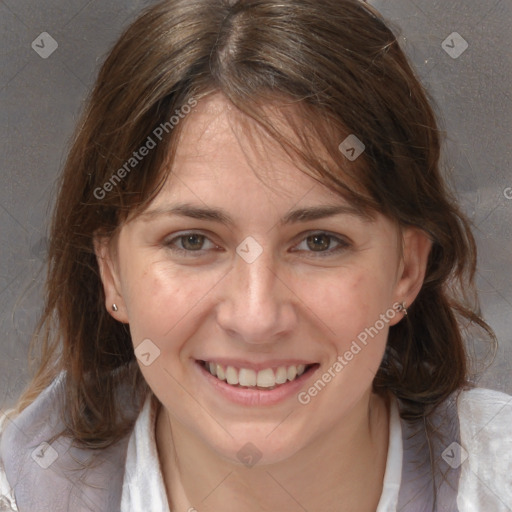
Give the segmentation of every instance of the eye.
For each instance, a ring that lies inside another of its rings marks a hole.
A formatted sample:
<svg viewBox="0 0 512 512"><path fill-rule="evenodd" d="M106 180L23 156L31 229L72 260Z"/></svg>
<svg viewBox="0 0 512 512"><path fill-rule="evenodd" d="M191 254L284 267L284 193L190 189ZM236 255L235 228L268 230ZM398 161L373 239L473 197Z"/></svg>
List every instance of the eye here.
<svg viewBox="0 0 512 512"><path fill-rule="evenodd" d="M346 241L334 235L323 232L319 232L308 235L298 245L294 247L294 251L301 251L319 253L327 255L339 252L349 247L350 244Z"/></svg>
<svg viewBox="0 0 512 512"><path fill-rule="evenodd" d="M203 234L190 232L192 233L186 233L176 236L164 243L170 249L177 252L186 253L205 251L217 248L217 246Z"/></svg>
<svg viewBox="0 0 512 512"><path fill-rule="evenodd" d="M179 240L183 249L195 251L200 250L203 248L206 238L204 235L196 234L190 234L179 237Z"/></svg>
<svg viewBox="0 0 512 512"><path fill-rule="evenodd" d="M322 234L317 234L306 237L306 241L307 247L313 251L324 251L329 249L332 241L332 237L324 233L320 233Z"/></svg>

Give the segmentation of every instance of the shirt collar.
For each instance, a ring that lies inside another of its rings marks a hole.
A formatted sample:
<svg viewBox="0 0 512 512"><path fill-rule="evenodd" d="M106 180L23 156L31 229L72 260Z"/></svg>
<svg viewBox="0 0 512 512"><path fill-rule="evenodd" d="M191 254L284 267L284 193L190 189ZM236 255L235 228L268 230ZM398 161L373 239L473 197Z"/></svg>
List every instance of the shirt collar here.
<svg viewBox="0 0 512 512"><path fill-rule="evenodd" d="M121 506L121 512L132 512L136 510L143 510L147 512L170 512L156 445L155 429L156 417L158 409L158 401L151 393L147 398L136 422L128 444L122 493Z"/></svg>
<svg viewBox="0 0 512 512"><path fill-rule="evenodd" d="M128 444L122 493L121 512L131 512L135 510L143 510L149 512L170 512L156 445L155 428L158 406L158 402L154 395L149 395L136 422ZM388 453L381 497L376 512L387 512L396 510L401 480L403 451L401 423L396 399L392 397L390 401L390 416Z"/></svg>

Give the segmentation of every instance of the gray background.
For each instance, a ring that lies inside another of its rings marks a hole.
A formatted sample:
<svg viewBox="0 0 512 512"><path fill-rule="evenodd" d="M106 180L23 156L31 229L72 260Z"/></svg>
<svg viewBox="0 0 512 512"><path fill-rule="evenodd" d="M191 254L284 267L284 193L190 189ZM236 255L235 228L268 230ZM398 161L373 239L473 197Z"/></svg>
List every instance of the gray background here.
<svg viewBox="0 0 512 512"><path fill-rule="evenodd" d="M27 347L41 304L42 265L44 261L48 219L55 193L55 180L69 146L69 139L99 65L123 28L151 1L131 0L102 2L98 0L0 0L0 158L0 408L13 405L27 380ZM436 0L432 1L374 0L374 4L400 33L399 40L415 65L419 75L434 98L441 123L447 134L443 157L452 183L465 210L475 224L480 256L477 282L484 315L496 332L501 345L495 363L481 376L480 385L512 393L512 337L509 319L512 315L512 188L511 153L512 125L512 99L509 85L512 81L512 0ZM44 60L30 45L43 32L47 32L59 43L56 51ZM453 32L459 33L468 43L467 50L454 60L443 48L442 43Z"/></svg>

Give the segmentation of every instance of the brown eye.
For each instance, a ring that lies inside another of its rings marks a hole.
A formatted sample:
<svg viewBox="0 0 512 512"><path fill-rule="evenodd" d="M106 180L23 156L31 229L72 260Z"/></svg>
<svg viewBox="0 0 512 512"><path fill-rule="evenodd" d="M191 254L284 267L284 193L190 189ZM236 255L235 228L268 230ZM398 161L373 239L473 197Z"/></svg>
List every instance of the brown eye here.
<svg viewBox="0 0 512 512"><path fill-rule="evenodd" d="M183 249L191 251L195 251L200 250L203 248L206 236L198 234L189 234L191 235L181 236L180 238Z"/></svg>
<svg viewBox="0 0 512 512"><path fill-rule="evenodd" d="M342 237L326 232L322 232L318 231L305 236L298 245L292 248L292 252L301 252L304 256L319 257L327 257L332 256L334 257L351 247L351 243Z"/></svg>
<svg viewBox="0 0 512 512"><path fill-rule="evenodd" d="M332 237L326 234L316 234L314 235L308 236L306 240L308 248L313 251L317 252L322 251L329 249L331 242Z"/></svg>
<svg viewBox="0 0 512 512"><path fill-rule="evenodd" d="M212 255L213 251L217 252L223 250L212 242L208 236L197 232L182 232L182 234L177 234L172 238L163 241L164 247L180 258L186 257L197 258L204 258Z"/></svg>

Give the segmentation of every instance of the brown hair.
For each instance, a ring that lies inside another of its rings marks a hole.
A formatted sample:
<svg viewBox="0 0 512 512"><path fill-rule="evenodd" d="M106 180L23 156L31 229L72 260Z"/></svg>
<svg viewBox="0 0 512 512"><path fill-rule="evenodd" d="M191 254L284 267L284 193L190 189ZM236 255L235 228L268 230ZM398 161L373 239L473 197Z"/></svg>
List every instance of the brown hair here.
<svg viewBox="0 0 512 512"><path fill-rule="evenodd" d="M403 416L414 420L424 416L454 392L468 383L468 364L463 335L465 326L476 326L494 340L493 332L478 314L473 282L476 263L475 243L468 224L445 185L439 168L440 134L430 102L400 48L396 38L374 9L357 0L167 0L147 10L126 30L104 63L80 124L61 177L59 195L53 215L44 310L34 336L33 350L39 350L37 371L18 405L21 412L62 370L66 370L67 434L83 445L94 448L109 446L132 428L115 398L122 383L133 389L135 404L149 391L136 362L128 328L108 315L93 244L94 234L114 235L122 222L141 211L156 196L165 178L164 163L170 162L183 122L169 129L169 117L210 93L220 92L282 145L301 169L340 193L361 211L371 215L378 211L405 226L419 226L434 241L423 287L405 320L390 329L386 353L374 382L375 391L389 390L404 402ZM118 172L140 147L167 121L161 142L127 172ZM337 147L351 133L365 144L365 152L354 162L349 161ZM283 113L294 134L293 140L273 125L266 111L270 104ZM312 141L322 142L330 161L319 157Z"/></svg>

